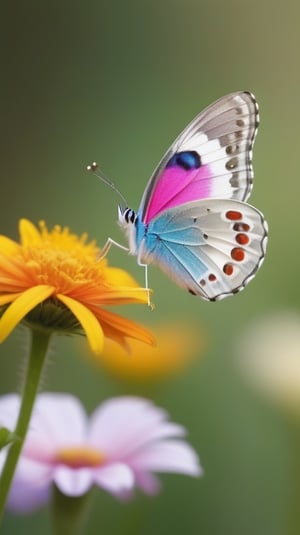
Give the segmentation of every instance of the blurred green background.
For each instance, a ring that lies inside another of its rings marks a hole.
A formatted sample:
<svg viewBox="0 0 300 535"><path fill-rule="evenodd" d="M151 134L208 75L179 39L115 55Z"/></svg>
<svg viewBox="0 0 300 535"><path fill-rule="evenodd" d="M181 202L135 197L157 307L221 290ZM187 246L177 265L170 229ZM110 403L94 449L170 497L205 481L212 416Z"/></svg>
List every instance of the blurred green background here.
<svg viewBox="0 0 300 535"><path fill-rule="evenodd" d="M119 241L123 239L116 224L118 199L113 192L85 171L85 165L96 159L106 174L116 182L133 207L137 208L147 180L164 152L183 127L204 107L227 92L248 89L255 93L260 106L261 124L254 152L255 187L250 202L264 212L271 229L266 261L258 275L242 294L216 304L195 299L179 289L155 268L150 269L150 284L154 291L155 311L151 314L146 307L132 307L127 313L147 325L183 318L210 332L211 345L205 356L176 377L152 387L124 384L83 357L87 347L80 339L55 338L44 382L44 389L71 392L79 396L89 411L108 396L132 392L151 397L170 412L172 419L188 427L191 442L200 454L205 473L199 480L170 475L164 477L163 493L154 499L140 496L130 504L120 504L103 491L98 490L87 530L88 534L146 535L163 534L281 535L287 533L290 495L293 475L289 437L285 418L256 395L239 375L234 352L236 338L253 320L283 307L299 308L299 290L297 280L300 256L298 251L299 175L299 89L300 5L297 1L187 0L138 1L104 0L85 2L29 2L5 3L1 10L1 126L2 136L0 233L18 238L18 219L25 216L34 222L44 219L50 227L55 224L66 225L79 234L85 231L101 245L108 235ZM0 393L10 392L19 387L27 344L26 332L20 328L1 347ZM29 517L6 516L1 533L49 534L49 512L43 510ZM143 284L145 275L133 259L117 249L110 252L110 263L127 269Z"/></svg>

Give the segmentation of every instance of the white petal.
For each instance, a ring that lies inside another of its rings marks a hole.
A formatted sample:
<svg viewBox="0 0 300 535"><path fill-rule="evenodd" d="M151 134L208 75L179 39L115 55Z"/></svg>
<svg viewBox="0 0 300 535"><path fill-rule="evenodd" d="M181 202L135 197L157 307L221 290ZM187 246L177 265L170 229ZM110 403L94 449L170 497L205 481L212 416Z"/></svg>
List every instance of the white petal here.
<svg viewBox="0 0 300 535"><path fill-rule="evenodd" d="M55 469L55 471L53 479L60 491L64 494L68 496L80 496L84 494L89 490L93 483L92 471L90 468L72 469L64 466L60 466Z"/></svg>
<svg viewBox="0 0 300 535"><path fill-rule="evenodd" d="M168 472L181 473L193 476L198 476L202 474L202 469L199 463L199 459L193 448L183 441L172 440L150 445L135 454L129 462L132 467L137 469L146 471L150 470L162 472Z"/></svg>
<svg viewBox="0 0 300 535"><path fill-rule="evenodd" d="M126 496L126 492L131 491L134 487L134 475L131 469L126 465L122 463L116 463L104 466L96 470L94 474L94 481L100 486L112 494L121 498Z"/></svg>
<svg viewBox="0 0 300 535"><path fill-rule="evenodd" d="M178 424L170 422L158 422L154 425L151 426L151 422L149 422L146 415L146 418L149 426L145 429L140 427L140 433L136 440L134 445L134 449L140 448L146 445L151 442L158 441L167 438L177 438L186 436L186 431L184 427Z"/></svg>
<svg viewBox="0 0 300 535"><path fill-rule="evenodd" d="M87 416L79 400L71 395L54 393L43 393L38 396L31 421L28 436L24 448L24 454L32 456L38 454L38 450L43 453L42 458L47 456L51 451L55 452L58 448L69 445L74 446L85 442L87 434Z"/></svg>
<svg viewBox="0 0 300 535"><path fill-rule="evenodd" d="M16 394L8 394L0 397L0 427L7 427L9 430L14 431L20 407L20 396Z"/></svg>
<svg viewBox="0 0 300 535"><path fill-rule="evenodd" d="M141 398L120 397L108 401L99 407L93 414L90 421L90 443L96 446L107 454L111 458L125 458L127 454L151 440L162 437L169 436L182 436L184 429L180 426L166 422L167 414L164 410L156 407L146 400Z"/></svg>
<svg viewBox="0 0 300 535"><path fill-rule="evenodd" d="M17 467L15 474L14 484L20 480L26 482L30 485L36 485L47 484L52 481L53 467L49 465L42 463L37 462L34 460L27 458L21 454Z"/></svg>
<svg viewBox="0 0 300 535"><path fill-rule="evenodd" d="M15 513L28 514L49 502L51 497L51 483L47 483L38 485L36 484L32 485L27 482L20 479L15 481L12 486L7 503L7 509Z"/></svg>
<svg viewBox="0 0 300 535"><path fill-rule="evenodd" d="M160 490L161 486L159 479L153 474L152 473L140 470L140 471L136 470L138 471L135 471L136 485L141 489L147 494L149 495L153 495L157 494Z"/></svg>
<svg viewBox="0 0 300 535"><path fill-rule="evenodd" d="M13 512L23 514L28 514L48 502L50 498L50 492L52 481L52 468L46 465L27 459L21 455L15 472L7 503L7 509ZM8 447L0 452L0 472L1 472L7 455Z"/></svg>
<svg viewBox="0 0 300 535"><path fill-rule="evenodd" d="M15 512L23 514L29 513L47 503L50 498L50 492L52 481L52 470L48 467L27 459L21 456L13 480L7 504L8 509ZM2 467L3 461L5 456L1 457L0 469Z"/></svg>

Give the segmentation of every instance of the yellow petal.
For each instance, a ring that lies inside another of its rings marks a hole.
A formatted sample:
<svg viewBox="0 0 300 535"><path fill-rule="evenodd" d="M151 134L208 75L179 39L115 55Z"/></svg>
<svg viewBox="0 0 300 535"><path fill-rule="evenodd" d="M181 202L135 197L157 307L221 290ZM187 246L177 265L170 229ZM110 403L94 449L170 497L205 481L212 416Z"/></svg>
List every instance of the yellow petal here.
<svg viewBox="0 0 300 535"><path fill-rule="evenodd" d="M17 298L18 294L22 293L24 289L24 284L18 284L13 280L7 277L8 278L2 277L0 275L0 285L1 291L0 289L0 294L5 296L7 293L11 293L16 292L16 296Z"/></svg>
<svg viewBox="0 0 300 535"><path fill-rule="evenodd" d="M17 262L13 257L11 258L5 256L0 253L0 273L6 273L18 282L22 284L27 283L28 285L28 277L25 270L25 266L20 263L22 262Z"/></svg>
<svg viewBox="0 0 300 535"><path fill-rule="evenodd" d="M11 256L17 253L20 247L16 242L6 237L7 236L0 235L0 249L1 253L7 256Z"/></svg>
<svg viewBox="0 0 300 535"><path fill-rule="evenodd" d="M7 309L0 320L0 343L6 338L15 327L33 308L46 299L53 293L54 289L52 286L44 285L40 285L31 288L23 292Z"/></svg>
<svg viewBox="0 0 300 535"><path fill-rule="evenodd" d="M109 337L110 330L115 332L124 337L133 338L141 341L147 344L152 345L156 344L155 338L150 331L141 325L131 320L107 310L100 308L92 306L91 308L102 324L105 332Z"/></svg>
<svg viewBox="0 0 300 535"><path fill-rule="evenodd" d="M77 319L81 325L84 330L91 348L93 352L97 353L101 353L103 348L104 338L103 332L101 326L99 322L95 316L86 306L75 300L67 296L61 294L57 294L57 298L63 303L67 306Z"/></svg>
<svg viewBox="0 0 300 535"><path fill-rule="evenodd" d="M113 267L106 266L108 267L103 268L105 269L107 273L107 277L111 285L122 286L138 287L139 285L131 275L122 269Z"/></svg>
<svg viewBox="0 0 300 535"><path fill-rule="evenodd" d="M36 227L28 220L24 218L20 220L19 225L20 240L22 245L26 247L31 246L29 247L33 247L42 242L40 233Z"/></svg>
<svg viewBox="0 0 300 535"><path fill-rule="evenodd" d="M9 303L13 301L21 295L22 295L23 292L19 292L21 293L10 293L4 294L0 296L0 306L2 306Z"/></svg>
<svg viewBox="0 0 300 535"><path fill-rule="evenodd" d="M122 287L116 288L110 290L104 289L99 294L98 303L109 305L123 304L138 303L148 303L148 293L152 294L152 290L147 291L146 289L137 287L138 288Z"/></svg>

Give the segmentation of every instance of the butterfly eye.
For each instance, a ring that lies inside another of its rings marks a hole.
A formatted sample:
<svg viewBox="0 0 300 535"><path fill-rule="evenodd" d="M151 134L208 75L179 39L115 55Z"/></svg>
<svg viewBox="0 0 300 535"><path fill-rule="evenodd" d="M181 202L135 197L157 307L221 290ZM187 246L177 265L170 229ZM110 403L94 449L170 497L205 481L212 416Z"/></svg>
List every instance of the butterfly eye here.
<svg viewBox="0 0 300 535"><path fill-rule="evenodd" d="M124 218L126 222L127 223L132 222L130 223L134 223L136 218L136 214L135 214L134 210L130 209L126 209L124 213Z"/></svg>

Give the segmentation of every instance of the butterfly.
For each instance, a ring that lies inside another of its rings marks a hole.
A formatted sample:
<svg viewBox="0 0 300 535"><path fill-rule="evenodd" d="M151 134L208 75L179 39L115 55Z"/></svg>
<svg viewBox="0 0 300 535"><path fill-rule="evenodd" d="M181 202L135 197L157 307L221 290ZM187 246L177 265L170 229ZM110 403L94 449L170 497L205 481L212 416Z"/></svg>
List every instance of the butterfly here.
<svg viewBox="0 0 300 535"><path fill-rule="evenodd" d="M148 182L137 213L127 206L119 205L118 212L119 223L127 235L130 254L137 255L138 264L146 267L146 286L148 289L147 265L155 264L180 286L192 294L210 301L220 300L238 292L254 277L265 257L268 227L262 213L246 202L251 192L253 179L252 150L259 122L258 106L253 94L245 91L232 93L221 98L202 111L183 131L167 151ZM114 242L109 238L108 247ZM87 168L92 169L95 164Z"/></svg>

